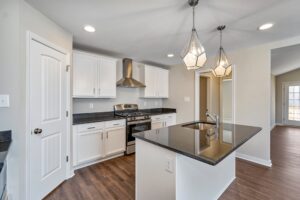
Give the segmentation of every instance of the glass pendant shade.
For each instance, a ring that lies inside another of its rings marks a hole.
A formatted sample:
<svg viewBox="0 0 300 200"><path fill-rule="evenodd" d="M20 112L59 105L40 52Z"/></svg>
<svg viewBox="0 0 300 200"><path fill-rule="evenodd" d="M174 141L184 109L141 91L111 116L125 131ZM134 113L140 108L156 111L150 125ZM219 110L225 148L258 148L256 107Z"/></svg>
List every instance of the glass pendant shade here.
<svg viewBox="0 0 300 200"><path fill-rule="evenodd" d="M227 58L223 48L221 47L220 46L219 53L219 57L218 55L216 64L217 63L215 67L212 71L215 76L218 77L222 77L230 75L231 71L232 71L232 67Z"/></svg>
<svg viewBox="0 0 300 200"><path fill-rule="evenodd" d="M193 29L192 32L190 40L187 46L184 50L182 54L182 57L185 64L188 70L195 69L197 69L203 66L206 62L207 58L206 59L206 54L204 48L199 41L197 33L195 29Z"/></svg>
<svg viewBox="0 0 300 200"><path fill-rule="evenodd" d="M220 44L219 53L217 56L216 65L212 70L214 76L218 77L222 77L230 75L232 71L232 66L229 62L226 55L224 50L222 46L222 32L225 28L227 26L223 25L222 26L218 26L217 30L221 31L220 32Z"/></svg>

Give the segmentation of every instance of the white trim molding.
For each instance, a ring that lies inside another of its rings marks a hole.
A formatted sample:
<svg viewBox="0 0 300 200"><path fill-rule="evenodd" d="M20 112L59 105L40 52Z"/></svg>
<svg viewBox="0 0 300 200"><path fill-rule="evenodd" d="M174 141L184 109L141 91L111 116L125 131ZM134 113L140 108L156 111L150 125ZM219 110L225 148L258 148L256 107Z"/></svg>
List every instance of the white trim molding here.
<svg viewBox="0 0 300 200"><path fill-rule="evenodd" d="M237 158L248 161L254 163L265 166L270 168L271 166L272 168L272 164L271 160L266 160L256 157L240 153L236 152L236 158Z"/></svg>

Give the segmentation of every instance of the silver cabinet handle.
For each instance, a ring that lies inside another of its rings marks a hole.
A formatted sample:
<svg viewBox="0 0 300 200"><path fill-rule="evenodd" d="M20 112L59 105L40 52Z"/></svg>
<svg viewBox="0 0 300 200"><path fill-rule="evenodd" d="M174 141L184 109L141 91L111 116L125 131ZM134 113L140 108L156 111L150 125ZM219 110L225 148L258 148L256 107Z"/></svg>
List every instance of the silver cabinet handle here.
<svg viewBox="0 0 300 200"><path fill-rule="evenodd" d="M115 123L117 124L113 124L114 126L121 125L119 123Z"/></svg>
<svg viewBox="0 0 300 200"><path fill-rule="evenodd" d="M101 140L103 140L103 133L101 133Z"/></svg>
<svg viewBox="0 0 300 200"><path fill-rule="evenodd" d="M106 137L108 140L108 132L106 132Z"/></svg>
<svg viewBox="0 0 300 200"><path fill-rule="evenodd" d="M101 89L99 87L98 92L100 96L101 93Z"/></svg>
<svg viewBox="0 0 300 200"><path fill-rule="evenodd" d="M95 129L95 127L89 127L86 129Z"/></svg>

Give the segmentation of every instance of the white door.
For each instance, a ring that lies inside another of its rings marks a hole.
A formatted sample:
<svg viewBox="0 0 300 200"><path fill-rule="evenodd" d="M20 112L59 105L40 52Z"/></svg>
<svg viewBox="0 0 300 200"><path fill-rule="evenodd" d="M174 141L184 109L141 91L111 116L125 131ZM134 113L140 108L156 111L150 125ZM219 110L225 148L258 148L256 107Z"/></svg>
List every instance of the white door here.
<svg viewBox="0 0 300 200"><path fill-rule="evenodd" d="M294 83L289 83L285 85L284 90L285 95L284 112L284 120L285 124L290 125L294 125L299 126L300 124L300 82L296 82Z"/></svg>
<svg viewBox="0 0 300 200"><path fill-rule="evenodd" d="M66 65L66 55L62 53L33 40L30 40L30 47L29 69L30 73L29 79L30 123L31 132L30 139L30 185L30 199L35 200L42 199L65 179L66 175L66 154L67 122L66 111L67 87L66 82L67 78Z"/></svg>
<svg viewBox="0 0 300 200"><path fill-rule="evenodd" d="M105 150L105 156L107 156L122 152L124 152L125 151L126 131L125 127L117 127L119 128L115 128L107 129L106 131Z"/></svg>
<svg viewBox="0 0 300 200"><path fill-rule="evenodd" d="M99 75L98 78L98 96L101 97L107 97L111 98L116 97L116 62L115 60L111 60L107 58L101 58L98 70Z"/></svg>
<svg viewBox="0 0 300 200"><path fill-rule="evenodd" d="M98 57L96 56L83 53L79 52L74 52L73 55L73 96L76 97L85 97L87 98L96 96L97 82Z"/></svg>
<svg viewBox="0 0 300 200"><path fill-rule="evenodd" d="M77 164L82 164L91 161L96 160L103 157L103 131L99 130L95 131L92 131L80 133L78 133L77 138Z"/></svg>

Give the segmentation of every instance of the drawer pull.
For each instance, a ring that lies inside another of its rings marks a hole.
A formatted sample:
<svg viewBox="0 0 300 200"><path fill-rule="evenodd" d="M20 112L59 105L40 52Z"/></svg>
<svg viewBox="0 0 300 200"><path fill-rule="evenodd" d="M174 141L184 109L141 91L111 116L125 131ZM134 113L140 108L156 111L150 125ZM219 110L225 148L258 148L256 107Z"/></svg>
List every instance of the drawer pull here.
<svg viewBox="0 0 300 200"><path fill-rule="evenodd" d="M117 123L112 125L115 125L113 126L119 125L121 124Z"/></svg>
<svg viewBox="0 0 300 200"><path fill-rule="evenodd" d="M95 129L95 127L89 127L86 129Z"/></svg>

